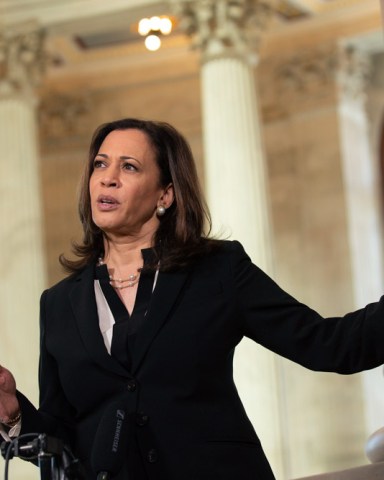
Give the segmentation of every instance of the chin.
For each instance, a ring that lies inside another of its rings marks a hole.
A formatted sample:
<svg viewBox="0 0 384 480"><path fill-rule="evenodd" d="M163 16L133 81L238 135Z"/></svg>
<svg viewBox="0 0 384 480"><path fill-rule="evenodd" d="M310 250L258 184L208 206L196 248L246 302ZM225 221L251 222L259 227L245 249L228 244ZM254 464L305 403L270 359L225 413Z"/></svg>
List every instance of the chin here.
<svg viewBox="0 0 384 480"><path fill-rule="evenodd" d="M109 232L113 232L114 228L114 227L113 223L112 226L109 222L97 221L97 219L93 219L94 224L103 232L107 233Z"/></svg>

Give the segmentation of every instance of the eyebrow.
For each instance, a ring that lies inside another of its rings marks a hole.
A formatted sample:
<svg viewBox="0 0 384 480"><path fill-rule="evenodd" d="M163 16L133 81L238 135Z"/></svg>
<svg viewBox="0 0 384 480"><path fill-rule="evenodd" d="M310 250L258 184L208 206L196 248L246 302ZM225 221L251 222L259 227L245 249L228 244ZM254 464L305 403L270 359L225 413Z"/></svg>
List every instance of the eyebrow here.
<svg viewBox="0 0 384 480"><path fill-rule="evenodd" d="M138 163L142 163L136 157L130 156L120 156L119 159L123 161L124 160L128 160L132 159L138 162ZM102 157L108 159L109 157L109 155L101 153L97 153L95 157Z"/></svg>

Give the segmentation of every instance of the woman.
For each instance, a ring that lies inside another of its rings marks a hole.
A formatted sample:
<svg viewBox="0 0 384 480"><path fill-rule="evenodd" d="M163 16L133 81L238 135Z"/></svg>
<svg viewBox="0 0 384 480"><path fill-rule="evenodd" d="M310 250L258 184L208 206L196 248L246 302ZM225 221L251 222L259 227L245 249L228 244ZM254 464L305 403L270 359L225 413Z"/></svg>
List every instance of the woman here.
<svg viewBox="0 0 384 480"><path fill-rule="evenodd" d="M232 378L232 362L235 346L246 336L275 352L314 370L331 371L347 374L378 366L384 362L383 300L344 317L325 319L287 294L252 263L239 243L210 239L204 232L204 223L210 219L202 199L191 151L183 137L168 124L129 119L101 125L93 137L83 179L80 200L80 216L84 230L83 244L74 246L78 261L61 260L71 275L42 294L41 306L40 405L38 411L16 388L12 374L3 368L0 373L0 417L11 429L10 433L45 432L66 441L84 465L87 479L95 478L99 472L109 472L112 478L124 480L210 480L214 479L271 480L273 475L256 434L244 410Z"/></svg>

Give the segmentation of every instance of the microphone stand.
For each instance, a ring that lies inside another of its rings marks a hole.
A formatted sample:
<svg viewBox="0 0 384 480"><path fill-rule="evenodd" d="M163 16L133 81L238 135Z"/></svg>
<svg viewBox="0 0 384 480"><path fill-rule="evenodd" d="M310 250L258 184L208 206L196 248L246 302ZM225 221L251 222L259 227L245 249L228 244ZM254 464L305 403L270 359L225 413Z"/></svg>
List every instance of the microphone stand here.
<svg viewBox="0 0 384 480"><path fill-rule="evenodd" d="M1 447L1 452L6 461L6 471L7 473L8 462L12 457L17 457L37 463L40 470L40 480L81 480L85 479L81 466L79 462L64 445L62 441L56 438L47 436L46 434L26 434L16 438L9 442L2 442ZM22 440L32 436L36 437L32 441L22 444ZM4 479L7 480L7 474Z"/></svg>
<svg viewBox="0 0 384 480"><path fill-rule="evenodd" d="M38 464L40 471L40 480L59 480L62 476L60 470L60 466L58 465L57 458L62 458L64 448L63 444L60 440L48 437L44 434L38 435L38 452L37 454Z"/></svg>
<svg viewBox="0 0 384 480"><path fill-rule="evenodd" d="M49 454L44 453L38 456L38 464L40 471L40 480L58 480L59 476L58 475L58 471L55 458Z"/></svg>

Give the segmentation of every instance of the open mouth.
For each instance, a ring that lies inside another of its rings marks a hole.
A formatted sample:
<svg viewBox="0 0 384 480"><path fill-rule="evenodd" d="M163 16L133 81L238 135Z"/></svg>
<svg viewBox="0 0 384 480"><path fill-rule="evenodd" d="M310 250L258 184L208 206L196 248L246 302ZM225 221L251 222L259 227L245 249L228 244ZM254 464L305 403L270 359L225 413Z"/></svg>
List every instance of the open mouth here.
<svg viewBox="0 0 384 480"><path fill-rule="evenodd" d="M118 202L114 197L101 195L102 196L99 196L97 201L98 203L107 204L117 204Z"/></svg>
<svg viewBox="0 0 384 480"><path fill-rule="evenodd" d="M100 195L97 200L97 204L102 208L110 208L119 205L119 203L115 198L110 196Z"/></svg>

